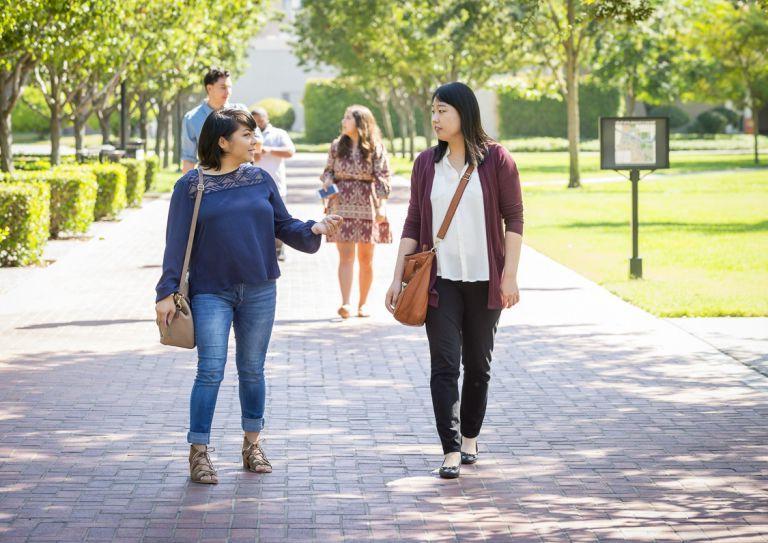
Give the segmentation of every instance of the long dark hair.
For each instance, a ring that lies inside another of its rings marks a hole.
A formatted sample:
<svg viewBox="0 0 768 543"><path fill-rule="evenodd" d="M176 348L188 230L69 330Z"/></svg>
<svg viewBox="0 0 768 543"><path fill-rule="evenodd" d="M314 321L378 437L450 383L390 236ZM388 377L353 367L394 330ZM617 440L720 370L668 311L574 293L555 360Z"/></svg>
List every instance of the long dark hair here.
<svg viewBox="0 0 768 543"><path fill-rule="evenodd" d="M450 105L458 111L460 118L462 132L465 144L465 157L466 161L476 166L482 163L487 151L488 144L493 141L482 128L479 105L476 96L470 87L460 82L453 82L438 87L432 97L432 101L437 99ZM445 155L449 145L446 141L438 140L437 148L434 161L439 162Z"/></svg>
<svg viewBox="0 0 768 543"><path fill-rule="evenodd" d="M351 113L355 121L358 135L358 144L362 157L364 161L371 161L381 141L381 133L377 124L375 118L369 108L361 105L351 105L345 110ZM347 158L350 156L353 144L352 140L349 136L342 134L339 141L338 148L338 153L340 157Z"/></svg>
<svg viewBox="0 0 768 543"><path fill-rule="evenodd" d="M217 170L221 168L221 161L226 152L218 144L221 136L228 140L233 133L243 126L255 132L256 124L252 116L246 111L236 109L227 108L211 112L205 120L199 138L197 151L200 165L207 168Z"/></svg>

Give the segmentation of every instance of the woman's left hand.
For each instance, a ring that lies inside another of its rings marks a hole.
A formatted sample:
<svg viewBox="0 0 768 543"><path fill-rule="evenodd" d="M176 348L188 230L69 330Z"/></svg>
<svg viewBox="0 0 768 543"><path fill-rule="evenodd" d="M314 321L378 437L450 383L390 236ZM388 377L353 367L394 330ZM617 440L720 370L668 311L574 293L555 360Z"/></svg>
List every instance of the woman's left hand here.
<svg viewBox="0 0 768 543"><path fill-rule="evenodd" d="M518 303L520 299L519 289L517 284L516 277L503 275L501 285L502 307L504 309L510 308Z"/></svg>
<svg viewBox="0 0 768 543"><path fill-rule="evenodd" d="M341 226L343 219L341 216L332 214L327 216L320 222L315 223L312 227L312 232L317 235L322 235L331 236L336 234Z"/></svg>
<svg viewBox="0 0 768 543"><path fill-rule="evenodd" d="M387 221L386 206L382 200L379 207L375 208L375 222L379 224L383 223L383 222Z"/></svg>

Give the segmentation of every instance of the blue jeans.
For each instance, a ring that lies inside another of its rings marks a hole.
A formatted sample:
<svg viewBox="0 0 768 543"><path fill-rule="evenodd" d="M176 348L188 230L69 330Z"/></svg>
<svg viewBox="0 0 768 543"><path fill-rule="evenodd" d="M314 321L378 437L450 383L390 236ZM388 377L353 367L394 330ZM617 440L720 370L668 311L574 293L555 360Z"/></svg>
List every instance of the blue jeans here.
<svg viewBox="0 0 768 543"><path fill-rule="evenodd" d="M254 285L239 284L214 294L196 294L191 301L198 354L198 365L190 402L190 430L187 436L187 442L197 444L208 444L218 392L224 376L230 330L234 324L236 347L236 362L238 373L242 429L247 432L258 432L263 430L266 392L264 373L264 364L274 321L276 298L276 284L273 279Z"/></svg>

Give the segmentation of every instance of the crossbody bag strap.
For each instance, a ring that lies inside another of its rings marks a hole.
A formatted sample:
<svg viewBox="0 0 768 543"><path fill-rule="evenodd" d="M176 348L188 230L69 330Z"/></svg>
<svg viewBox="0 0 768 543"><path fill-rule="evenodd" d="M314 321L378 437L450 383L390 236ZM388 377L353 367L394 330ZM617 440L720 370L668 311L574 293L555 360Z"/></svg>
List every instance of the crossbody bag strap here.
<svg viewBox="0 0 768 543"><path fill-rule="evenodd" d="M189 233L184 260L182 268L179 293L186 298L188 295L188 280L187 275L195 232L197 219L203 195L204 187L203 176L201 168L197 168L198 174L198 181L196 198Z"/></svg>
<svg viewBox="0 0 768 543"><path fill-rule="evenodd" d="M441 241L444 239L448 229L458 207L459 203L468 184L470 178L474 170L474 165L470 164L462 177L446 213L445 217L439 230L437 236L438 240Z"/></svg>

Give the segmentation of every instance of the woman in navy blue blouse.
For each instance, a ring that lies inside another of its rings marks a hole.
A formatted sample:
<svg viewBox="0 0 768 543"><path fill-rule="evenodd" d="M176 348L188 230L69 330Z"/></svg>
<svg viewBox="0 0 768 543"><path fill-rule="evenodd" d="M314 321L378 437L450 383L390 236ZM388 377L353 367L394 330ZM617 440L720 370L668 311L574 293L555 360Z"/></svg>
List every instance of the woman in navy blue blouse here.
<svg viewBox="0 0 768 543"><path fill-rule="evenodd" d="M198 366L190 403L190 429L186 438L190 444L190 476L194 482L214 484L219 480L208 453L209 436L219 387L224 375L230 329L234 325L236 340L236 359L244 436L242 455L244 468L259 473L269 473L272 469L259 443L259 435L264 426L265 396L264 363L274 320L276 297L276 281L280 273L274 249L276 238L298 250L313 254L319 249L322 234L331 235L338 231L342 218L331 214L319 222L303 222L290 216L270 175L249 163L257 140L254 136L256 124L246 111L225 109L210 113L204 124L199 140L198 153L205 187L200 207L189 267L189 287L198 353ZM169 324L175 312L173 294L179 290L181 273L199 176L198 170L192 170L179 179L174 188L169 211L162 275L157 285L157 321Z"/></svg>

